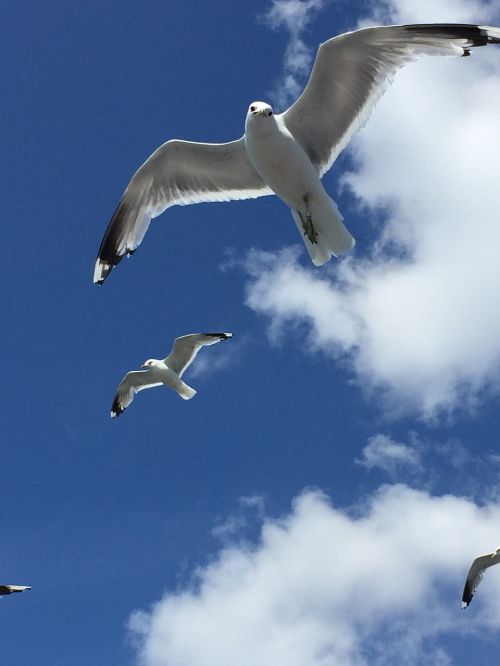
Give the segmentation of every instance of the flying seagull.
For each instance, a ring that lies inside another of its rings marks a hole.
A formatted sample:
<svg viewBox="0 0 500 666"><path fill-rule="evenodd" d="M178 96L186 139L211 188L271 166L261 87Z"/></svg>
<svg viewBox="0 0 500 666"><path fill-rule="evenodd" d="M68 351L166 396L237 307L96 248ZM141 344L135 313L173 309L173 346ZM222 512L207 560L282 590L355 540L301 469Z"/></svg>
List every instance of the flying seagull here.
<svg viewBox="0 0 500 666"><path fill-rule="evenodd" d="M482 578L484 571L488 568L500 562L500 546L494 551L477 557L472 563L468 572L462 596L462 608L466 608L470 603Z"/></svg>
<svg viewBox="0 0 500 666"><path fill-rule="evenodd" d="M372 109L400 67L422 55L452 55L469 56L471 48L500 42L500 28L465 24L420 24L364 28L335 37L320 45L310 78L302 94L294 104L283 113L275 115L271 105L261 101L251 102L247 113L243 138L227 143L213 144L171 140L159 147L134 174L110 222L102 241L95 266L94 282L101 284L124 256L133 254L143 239L151 220L171 206L204 202L254 198L275 193L288 205L313 263L319 265L351 249L356 242L344 225L335 203L325 191L320 180L355 133L366 121Z"/></svg>
<svg viewBox="0 0 500 666"><path fill-rule="evenodd" d="M15 585L0 585L0 595L10 595L10 594L22 592L26 590L30 590L33 589L29 586Z"/></svg>
<svg viewBox="0 0 500 666"><path fill-rule="evenodd" d="M131 403L136 393L144 389L165 385L176 391L182 399L188 400L194 397L196 391L181 380L184 372L193 361L202 347L212 345L232 337L232 333L221 332L223 333L200 333L187 335L176 338L171 352L164 360L154 359L149 359L141 366L147 370L128 372L118 387L111 409L111 418L119 416Z"/></svg>

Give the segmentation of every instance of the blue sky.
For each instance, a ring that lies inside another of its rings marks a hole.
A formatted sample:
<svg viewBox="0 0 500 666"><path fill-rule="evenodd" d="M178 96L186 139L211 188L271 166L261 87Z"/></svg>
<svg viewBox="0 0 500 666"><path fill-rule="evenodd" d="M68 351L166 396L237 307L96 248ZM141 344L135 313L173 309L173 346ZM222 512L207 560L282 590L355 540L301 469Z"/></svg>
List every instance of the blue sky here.
<svg viewBox="0 0 500 666"><path fill-rule="evenodd" d="M500 88L500 49L481 49L468 59L423 60L402 72L369 121L324 180L358 242L352 256L319 269L311 267L287 208L277 198L173 208L153 222L139 251L115 270L101 289L92 285L93 264L107 223L133 171L161 143L170 138L223 142L242 135L247 105L253 100L286 98L287 51L299 45L306 61L322 40L366 22L466 21L500 25L500 3L476 0L351 2L308 0L297 21L293 2L274 3L123 1L92 2L8 0L4 3L0 45L3 65L3 173L0 181L4 221L2 274L3 330L3 469L0 497L2 527L1 582L33 585L32 592L1 599L2 653L9 666L142 664L177 666L247 664L353 665L386 663L489 664L500 647L500 571L491 570L468 611L460 611L461 588L471 557L500 543L498 416L500 337L497 207ZM185 379L199 391L190 403L165 390L144 391L120 420L108 418L114 391L125 372L168 352L175 336L209 329L233 331L234 340L203 351ZM305 83L300 69L294 84Z"/></svg>

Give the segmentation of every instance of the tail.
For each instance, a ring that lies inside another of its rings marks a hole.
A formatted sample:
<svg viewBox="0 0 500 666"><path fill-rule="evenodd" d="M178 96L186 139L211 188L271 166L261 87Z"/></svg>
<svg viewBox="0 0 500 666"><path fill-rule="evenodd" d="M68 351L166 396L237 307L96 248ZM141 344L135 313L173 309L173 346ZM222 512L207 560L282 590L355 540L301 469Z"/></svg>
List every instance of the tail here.
<svg viewBox="0 0 500 666"><path fill-rule="evenodd" d="M197 391L189 386L185 382L181 381L178 384L175 389L181 398L185 400L190 400L196 395Z"/></svg>
<svg viewBox="0 0 500 666"><path fill-rule="evenodd" d="M333 200L325 194L323 198L310 198L309 203L309 211L316 236L314 244L305 232L299 211L291 209L292 215L313 263L317 266L324 264L333 256L337 257L351 250L355 244L355 240L343 223L343 218ZM301 213L305 221L306 214L304 209Z"/></svg>

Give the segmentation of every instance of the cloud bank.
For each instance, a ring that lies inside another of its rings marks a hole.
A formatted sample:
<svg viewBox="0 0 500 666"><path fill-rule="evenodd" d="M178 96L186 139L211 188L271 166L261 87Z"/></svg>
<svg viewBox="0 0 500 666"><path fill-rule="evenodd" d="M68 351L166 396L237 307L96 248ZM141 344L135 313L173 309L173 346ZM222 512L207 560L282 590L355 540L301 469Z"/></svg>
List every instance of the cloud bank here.
<svg viewBox="0 0 500 666"><path fill-rule="evenodd" d="M166 595L148 612L135 612L128 625L139 647L139 663L145 666L321 666L376 666L397 663L412 666L427 663L448 665L452 662L445 643L453 633L500 629L500 577L495 569L488 573L469 611L460 610L461 590L470 561L479 551L491 549L497 544L500 504L480 506L463 497L435 496L400 485L385 486L360 505L344 510L332 506L325 494L307 491L295 499L291 513L278 519L264 518L259 542L236 541L222 549L211 563L197 570L191 585Z"/></svg>
<svg viewBox="0 0 500 666"><path fill-rule="evenodd" d="M349 147L353 168L342 177L341 187L351 194L360 214L358 224L371 225L375 238L348 258L320 270L304 267L290 250L274 254L252 253L247 263L249 278L247 305L268 317L275 337L284 325L305 324L309 332L310 349L320 350L334 359L342 358L365 391L383 392L388 410L409 410L428 418L460 408L473 409L485 393L500 387L500 309L497 304L500 282L498 251L500 244L498 169L497 157L500 153L499 109L500 105L500 48L477 49L470 58L426 58L403 69L376 108L366 127L357 135ZM391 22L434 20L500 22L500 3L462 2L451 0L438 5L394 0L379 4L370 21L381 15ZM355 223L345 220L356 236ZM326 187L333 193L335 185L327 182Z"/></svg>

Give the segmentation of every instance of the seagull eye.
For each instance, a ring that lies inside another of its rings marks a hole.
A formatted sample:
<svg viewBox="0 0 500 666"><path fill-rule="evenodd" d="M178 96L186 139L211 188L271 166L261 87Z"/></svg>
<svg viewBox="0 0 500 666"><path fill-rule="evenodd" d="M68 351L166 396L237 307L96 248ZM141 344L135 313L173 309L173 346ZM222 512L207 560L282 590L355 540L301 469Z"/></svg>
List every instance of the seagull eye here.
<svg viewBox="0 0 500 666"><path fill-rule="evenodd" d="M270 110L267 115L270 116L274 115L273 114L272 110L271 112Z"/></svg>
<svg viewBox="0 0 500 666"><path fill-rule="evenodd" d="M256 107L252 105L250 108L250 111L254 112L256 109Z"/></svg>

